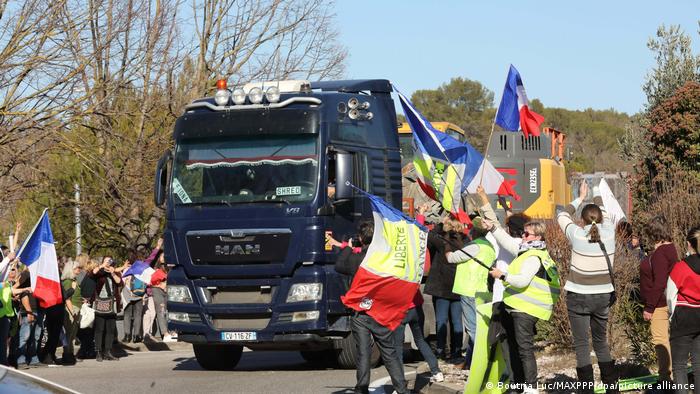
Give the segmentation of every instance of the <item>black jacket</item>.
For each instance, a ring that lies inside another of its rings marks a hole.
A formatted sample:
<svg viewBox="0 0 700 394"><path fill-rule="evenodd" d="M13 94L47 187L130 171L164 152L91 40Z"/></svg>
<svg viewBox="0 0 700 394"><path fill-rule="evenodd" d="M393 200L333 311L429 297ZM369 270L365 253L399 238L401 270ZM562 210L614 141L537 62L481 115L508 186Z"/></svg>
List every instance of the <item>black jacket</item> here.
<svg viewBox="0 0 700 394"><path fill-rule="evenodd" d="M453 232L446 233L434 230L429 232L428 239L428 249L431 255L431 267L424 290L425 293L430 295L453 300L459 300L460 296L452 292L454 282L456 273L456 265L447 263L446 252L455 249L457 246L462 247L465 243L465 236L459 233ZM449 239L456 247L448 245L442 237Z"/></svg>
<svg viewBox="0 0 700 394"><path fill-rule="evenodd" d="M363 246L361 252L357 254L353 253L353 248L349 247L343 248L337 258L335 265L336 272L349 276L346 284L349 286L352 280L367 252L367 246Z"/></svg>

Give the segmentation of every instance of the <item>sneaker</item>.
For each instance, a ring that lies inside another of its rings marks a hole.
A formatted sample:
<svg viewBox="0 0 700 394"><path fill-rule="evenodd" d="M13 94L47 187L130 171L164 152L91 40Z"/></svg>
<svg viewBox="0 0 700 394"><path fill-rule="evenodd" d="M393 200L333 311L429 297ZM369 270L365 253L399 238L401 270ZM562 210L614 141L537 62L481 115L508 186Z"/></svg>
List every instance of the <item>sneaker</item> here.
<svg viewBox="0 0 700 394"><path fill-rule="evenodd" d="M438 372L438 373L432 375L429 382L434 383L444 382L445 379L443 374L442 372Z"/></svg>
<svg viewBox="0 0 700 394"><path fill-rule="evenodd" d="M169 335L170 334L164 336L162 342L170 343L175 342L177 342L177 339L172 337L173 336Z"/></svg>

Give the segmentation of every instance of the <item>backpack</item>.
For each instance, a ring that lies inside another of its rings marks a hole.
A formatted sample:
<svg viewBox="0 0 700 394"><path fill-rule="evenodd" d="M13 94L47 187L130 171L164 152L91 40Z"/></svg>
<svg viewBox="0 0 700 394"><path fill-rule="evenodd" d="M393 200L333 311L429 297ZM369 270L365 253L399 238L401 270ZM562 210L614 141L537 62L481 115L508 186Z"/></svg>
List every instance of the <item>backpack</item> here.
<svg viewBox="0 0 700 394"><path fill-rule="evenodd" d="M142 281L139 279L135 277L133 277L131 281L130 288L131 293L135 296L138 297L143 297L146 292L146 284Z"/></svg>

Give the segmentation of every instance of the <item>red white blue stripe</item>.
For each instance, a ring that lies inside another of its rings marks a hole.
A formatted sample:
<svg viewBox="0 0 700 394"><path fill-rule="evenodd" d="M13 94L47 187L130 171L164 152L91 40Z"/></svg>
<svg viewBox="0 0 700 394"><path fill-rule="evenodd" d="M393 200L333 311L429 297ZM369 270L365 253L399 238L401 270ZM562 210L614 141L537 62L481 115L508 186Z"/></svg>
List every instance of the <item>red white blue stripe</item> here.
<svg viewBox="0 0 700 394"><path fill-rule="evenodd" d="M22 263L28 266L30 274L31 286L34 295L41 307L47 308L62 302L62 297L57 256L47 210L45 209L40 219L21 248L17 256Z"/></svg>
<svg viewBox="0 0 700 394"><path fill-rule="evenodd" d="M508 74L501 101L497 113L495 123L507 131L518 131L520 128L526 137L530 135L539 136L539 126L544 122L544 117L530 110L528 100L520 74L515 67L511 64Z"/></svg>
<svg viewBox="0 0 700 394"><path fill-rule="evenodd" d="M457 184L453 187L461 193L476 193L477 186L482 185L486 193L490 194L507 195L520 199L510 183L506 182L502 174L472 146L466 142L461 142L446 134L434 128L430 123L412 104L409 100L394 87L398 95L407 120L412 130L417 149L415 157L422 156L423 160L428 159L453 165L456 169L459 176ZM456 211L448 207L444 207L452 212ZM431 184L427 180L424 184ZM458 202L459 198L452 201Z"/></svg>

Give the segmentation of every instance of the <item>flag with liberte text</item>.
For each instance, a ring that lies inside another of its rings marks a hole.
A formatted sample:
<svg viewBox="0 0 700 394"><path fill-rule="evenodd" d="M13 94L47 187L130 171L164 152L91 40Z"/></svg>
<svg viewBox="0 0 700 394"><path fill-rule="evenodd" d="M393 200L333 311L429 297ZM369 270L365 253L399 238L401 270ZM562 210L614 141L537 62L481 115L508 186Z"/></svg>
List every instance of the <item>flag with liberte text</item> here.
<svg viewBox="0 0 700 394"><path fill-rule="evenodd" d="M348 291L341 299L346 306L355 310L365 312L379 323L393 330L400 324L406 313L412 306L412 301L419 287L423 274L427 245L427 229L391 206L378 197L357 189L360 193L369 198L373 209L374 229L372 240Z"/></svg>

